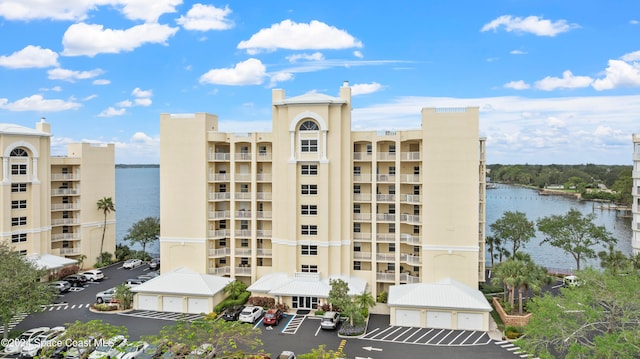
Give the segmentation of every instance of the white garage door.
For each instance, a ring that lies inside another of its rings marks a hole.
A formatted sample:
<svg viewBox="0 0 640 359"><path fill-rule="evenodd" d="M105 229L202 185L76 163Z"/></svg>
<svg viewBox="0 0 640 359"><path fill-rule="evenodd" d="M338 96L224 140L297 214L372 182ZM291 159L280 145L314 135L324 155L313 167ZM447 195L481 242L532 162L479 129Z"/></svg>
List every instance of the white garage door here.
<svg viewBox="0 0 640 359"><path fill-rule="evenodd" d="M451 318L452 316L450 312L427 311L427 328L437 328L452 329Z"/></svg>
<svg viewBox="0 0 640 359"><path fill-rule="evenodd" d="M420 312L419 310L399 309L395 309L395 326L420 327L421 325L421 321Z"/></svg>
<svg viewBox="0 0 640 359"><path fill-rule="evenodd" d="M188 298L188 313L193 313L197 314L202 313L208 313L212 311L212 310L207 307L209 307L209 303L208 299L204 298Z"/></svg>
<svg viewBox="0 0 640 359"><path fill-rule="evenodd" d="M158 296L156 295L146 295L138 294L138 308L136 309L143 310L150 310L157 311L158 309Z"/></svg>
<svg viewBox="0 0 640 359"><path fill-rule="evenodd" d="M483 314L479 313L458 313L457 318L457 329L472 330L483 330L483 324L484 318Z"/></svg>
<svg viewBox="0 0 640 359"><path fill-rule="evenodd" d="M164 296L163 299L163 311L168 312L183 312L183 298L181 297Z"/></svg>

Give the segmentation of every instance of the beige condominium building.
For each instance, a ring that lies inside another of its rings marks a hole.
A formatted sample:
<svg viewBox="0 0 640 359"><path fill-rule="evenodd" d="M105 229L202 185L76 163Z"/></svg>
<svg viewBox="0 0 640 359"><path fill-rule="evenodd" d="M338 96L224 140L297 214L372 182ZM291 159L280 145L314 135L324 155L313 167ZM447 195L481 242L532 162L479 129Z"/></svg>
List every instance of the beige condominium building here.
<svg viewBox="0 0 640 359"><path fill-rule="evenodd" d="M341 278L348 282L353 292L369 291L375 296L401 284L436 283L447 279L475 290L484 277L485 249L485 142L479 135L479 108L422 108L420 128L403 131L353 131L351 124L351 89L346 81L336 97L315 93L287 98L283 89L272 90L272 132L227 133L220 130L217 116L205 113L185 114L161 114L160 216L161 220L161 255L163 273L184 267L197 272L230 277L246 282L254 295L270 295L294 308L314 308L327 297L330 278ZM152 306L160 308L155 299Z"/></svg>
<svg viewBox="0 0 640 359"><path fill-rule="evenodd" d="M50 124L43 120L33 129L13 124L0 124L0 150L2 154L2 181L0 187L0 241L7 241L18 251L31 256L49 256L64 257L78 260L84 254L87 263L93 264L99 255L105 214L97 209L97 201L105 196L115 198L114 144L72 143L68 145L66 156L51 156L50 139L51 135ZM104 250L113 254L115 247L115 213L107 216Z"/></svg>
<svg viewBox="0 0 640 359"><path fill-rule="evenodd" d="M632 177L633 181L632 192L633 197L632 210L632 233L633 231L632 243L633 253L640 253L640 134L632 134L633 146L633 162Z"/></svg>

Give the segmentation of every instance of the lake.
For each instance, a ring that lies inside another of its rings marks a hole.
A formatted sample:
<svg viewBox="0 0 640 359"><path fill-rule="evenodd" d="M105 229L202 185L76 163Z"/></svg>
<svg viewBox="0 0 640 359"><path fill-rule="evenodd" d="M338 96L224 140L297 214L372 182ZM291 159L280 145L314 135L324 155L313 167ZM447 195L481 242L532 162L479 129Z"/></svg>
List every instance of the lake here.
<svg viewBox="0 0 640 359"><path fill-rule="evenodd" d="M491 234L489 226L502 216L505 211L519 211L527 214L529 220L535 221L539 218L551 215L562 215L567 213L569 209L574 208L585 214L594 212L597 216L595 222L599 225L604 225L618 240L617 249L628 255L632 253L631 242L632 235L631 224L631 218L618 218L615 211L596 209L597 204L560 196L540 196L535 190L505 185L499 185L494 189L487 190L487 203L486 207L487 219L487 235ZM116 229L117 243L122 243L129 228L136 222L148 216L159 216L159 168L116 168ZM530 254L536 263L552 268L568 269L575 268L575 261L572 257L549 245L539 245L544 237L540 233L525 246L524 251ZM159 253L159 243L146 248L151 253ZM586 264L599 267L598 259L588 260Z"/></svg>

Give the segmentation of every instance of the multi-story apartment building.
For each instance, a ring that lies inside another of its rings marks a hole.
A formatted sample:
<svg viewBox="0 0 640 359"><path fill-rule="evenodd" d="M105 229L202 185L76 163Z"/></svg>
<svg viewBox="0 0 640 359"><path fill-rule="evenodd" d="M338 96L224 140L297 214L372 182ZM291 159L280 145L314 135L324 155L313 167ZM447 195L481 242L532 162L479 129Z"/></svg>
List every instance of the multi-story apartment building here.
<svg viewBox="0 0 640 359"><path fill-rule="evenodd" d="M99 255L104 221L104 213L98 210L95 202L104 197L115 197L115 169L113 144L70 143L67 156L50 156L50 124L42 120L32 129L12 124L0 124L0 150L2 154L2 181L0 187L0 241L7 241L17 250L25 254L48 254L76 259L84 255L92 264ZM112 212L107 219L104 250L111 253L115 251L115 218Z"/></svg>
<svg viewBox="0 0 640 359"><path fill-rule="evenodd" d="M374 296L394 285L413 283L434 283L449 277L474 289L484 278L485 249L485 142L479 135L479 108L423 108L420 128L406 131L353 131L351 127L351 89L346 82L337 97L314 93L286 99L283 89L272 91L272 132L225 133L220 131L217 116L205 113L185 114L161 114L160 216L161 228L160 249L164 272L183 267L199 272L232 277L251 284L250 290L269 294L294 307L314 307L318 300L313 293L300 294L301 288L273 291L288 281L316 281L325 283L328 277L341 277L353 284L364 283Z"/></svg>
<svg viewBox="0 0 640 359"><path fill-rule="evenodd" d="M633 197L632 210L632 247L635 254L640 252L640 134L632 134L633 148L633 163L632 176L633 182L632 193Z"/></svg>

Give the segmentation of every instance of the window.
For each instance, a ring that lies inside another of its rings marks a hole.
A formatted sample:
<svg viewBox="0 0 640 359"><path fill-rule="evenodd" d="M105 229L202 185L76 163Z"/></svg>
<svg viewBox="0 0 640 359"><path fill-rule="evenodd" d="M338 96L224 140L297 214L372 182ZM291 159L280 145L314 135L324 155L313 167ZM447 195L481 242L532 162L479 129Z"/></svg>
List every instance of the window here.
<svg viewBox="0 0 640 359"><path fill-rule="evenodd" d="M389 223L388 228L388 233L395 233L395 223Z"/></svg>
<svg viewBox="0 0 640 359"><path fill-rule="evenodd" d="M243 230L248 230L249 228L249 221L247 220L241 220L240 223L240 229Z"/></svg>
<svg viewBox="0 0 640 359"><path fill-rule="evenodd" d="M366 147L366 153L369 155L373 154L372 153L372 146L371 144L367 144Z"/></svg>
<svg viewBox="0 0 640 359"><path fill-rule="evenodd" d="M240 153L243 154L248 154L249 152L249 147L247 146L241 146L240 149Z"/></svg>
<svg viewBox="0 0 640 359"><path fill-rule="evenodd" d="M396 152L396 148L395 144L391 144L390 146L389 144L389 153L394 153Z"/></svg>
<svg viewBox="0 0 640 359"><path fill-rule="evenodd" d="M11 241L12 239L12 243L26 242L27 240L27 233L20 233L16 234L12 234Z"/></svg>
<svg viewBox="0 0 640 359"><path fill-rule="evenodd" d="M241 266L248 266L249 264L249 259L245 257L242 257L241 260Z"/></svg>
<svg viewBox="0 0 640 359"><path fill-rule="evenodd" d="M353 170L353 174L356 175L360 175L361 173L361 167L359 166L354 166Z"/></svg>
<svg viewBox="0 0 640 359"><path fill-rule="evenodd" d="M301 186L301 194L304 195L317 195L318 193L318 189L317 185L313 184L304 184L302 185Z"/></svg>
<svg viewBox="0 0 640 359"><path fill-rule="evenodd" d="M11 192L26 192L27 190L27 184L25 183L13 183L11 186Z"/></svg>
<svg viewBox="0 0 640 359"><path fill-rule="evenodd" d="M266 155L267 153L267 147L265 146L259 146L259 154L262 155Z"/></svg>
<svg viewBox="0 0 640 359"><path fill-rule="evenodd" d="M220 239L219 241L219 245L222 247L226 247L226 239L222 238L224 239Z"/></svg>
<svg viewBox="0 0 640 359"><path fill-rule="evenodd" d="M387 270L390 271L395 271L395 263L387 263Z"/></svg>
<svg viewBox="0 0 640 359"><path fill-rule="evenodd" d="M394 195L395 193L395 186L393 185L389 185L388 189L388 193L391 195Z"/></svg>
<svg viewBox="0 0 640 359"><path fill-rule="evenodd" d="M21 250L20 249L19 254L24 255L26 256L27 254L27 250Z"/></svg>
<svg viewBox="0 0 640 359"><path fill-rule="evenodd" d="M12 220L12 226L23 226L27 224L27 217L25 216L21 216L23 217L13 217Z"/></svg>
<svg viewBox="0 0 640 359"><path fill-rule="evenodd" d="M413 208L413 214L415 215L419 215L420 213L420 206L418 205L414 205Z"/></svg>
<svg viewBox="0 0 640 359"><path fill-rule="evenodd" d="M356 270L361 270L361 262L359 261L354 261L354 264L353 269Z"/></svg>
<svg viewBox="0 0 640 359"><path fill-rule="evenodd" d="M413 253L417 255L419 255L420 251L420 247L418 246L413 246Z"/></svg>
<svg viewBox="0 0 640 359"><path fill-rule="evenodd" d="M413 194L415 195L419 195L420 193L420 186L418 185L414 185L413 188Z"/></svg>
<svg viewBox="0 0 640 359"><path fill-rule="evenodd" d="M416 273L416 275L419 271L420 267L418 266L414 266L413 269L414 273Z"/></svg>
<svg viewBox="0 0 640 359"><path fill-rule="evenodd" d="M27 173L27 165L25 164L12 164L11 167L11 174L14 175L26 175Z"/></svg>
<svg viewBox="0 0 640 359"><path fill-rule="evenodd" d="M317 225L301 225L301 234L304 235L317 235L318 233Z"/></svg>
<svg viewBox="0 0 640 359"><path fill-rule="evenodd" d="M249 240L245 238L244 238L242 239L241 240L241 247L248 247L249 245Z"/></svg>
<svg viewBox="0 0 640 359"><path fill-rule="evenodd" d="M418 225L414 225L413 228L413 233L416 234L420 234L420 226Z"/></svg>
<svg viewBox="0 0 640 359"><path fill-rule="evenodd" d="M395 243L389 243L388 246L388 251L391 252L395 252L396 250L396 248Z"/></svg>
<svg viewBox="0 0 640 359"><path fill-rule="evenodd" d="M360 185L354 185L354 192L352 193L356 194L360 194L361 193L361 189Z"/></svg>
<svg viewBox="0 0 640 359"><path fill-rule="evenodd" d="M317 152L318 150L318 141L314 139L302 139L301 142L301 152Z"/></svg>
<svg viewBox="0 0 640 359"><path fill-rule="evenodd" d="M301 264L301 271L305 273L317 273L318 271L318 266L316 265L307 265L303 264L302 266Z"/></svg>
<svg viewBox="0 0 640 359"><path fill-rule="evenodd" d="M354 246L353 251L356 252L361 252L361 243L357 242L354 242Z"/></svg>
<svg viewBox="0 0 640 359"><path fill-rule="evenodd" d="M10 156L13 157L28 157L28 154L26 150L22 148L15 148L15 149L11 151Z"/></svg>
<svg viewBox="0 0 640 359"><path fill-rule="evenodd" d="M419 175L420 173L420 167L418 166L414 166L413 173L415 175Z"/></svg>
<svg viewBox="0 0 640 359"><path fill-rule="evenodd" d="M396 173L396 167L394 166L390 166L389 169L389 175L395 175Z"/></svg>
<svg viewBox="0 0 640 359"><path fill-rule="evenodd" d="M304 255L317 256L318 254L318 246L316 245L302 245L301 248L301 254Z"/></svg>
<svg viewBox="0 0 640 359"><path fill-rule="evenodd" d="M361 223L354 223L353 226L353 232L356 233L360 233L361 231Z"/></svg>
<svg viewBox="0 0 640 359"><path fill-rule="evenodd" d="M301 205L301 214L304 215L317 215L318 213L317 205Z"/></svg>
<svg viewBox="0 0 640 359"><path fill-rule="evenodd" d="M390 204L388 208L388 213L391 214L395 214L396 212L395 208L395 204Z"/></svg>
<svg viewBox="0 0 640 359"><path fill-rule="evenodd" d="M27 207L27 201L25 200L12 200L11 205L12 203L12 209L26 209Z"/></svg>
<svg viewBox="0 0 640 359"><path fill-rule="evenodd" d="M226 258L220 258L218 262L218 263L222 265L226 264Z"/></svg>
<svg viewBox="0 0 640 359"><path fill-rule="evenodd" d="M226 192L226 184L219 184L219 192L224 193Z"/></svg>
<svg viewBox="0 0 640 359"><path fill-rule="evenodd" d="M305 121L300 125L300 131L315 131L319 130L319 128L316 122L309 120Z"/></svg>
<svg viewBox="0 0 640 359"><path fill-rule="evenodd" d="M240 192L244 193L248 193L249 191L249 185L247 184L241 184L240 188Z"/></svg>
<svg viewBox="0 0 640 359"><path fill-rule="evenodd" d="M314 164L315 165L311 165L307 164L308 165L303 164L302 166L301 164L301 174L304 175L317 175L318 173L318 166Z"/></svg>
<svg viewBox="0 0 640 359"><path fill-rule="evenodd" d="M219 224L219 229L226 229L227 227L227 225L226 220L222 220L224 221L220 221Z"/></svg>
<svg viewBox="0 0 640 359"><path fill-rule="evenodd" d="M353 213L361 213L361 205L359 204L354 204L353 207Z"/></svg>

